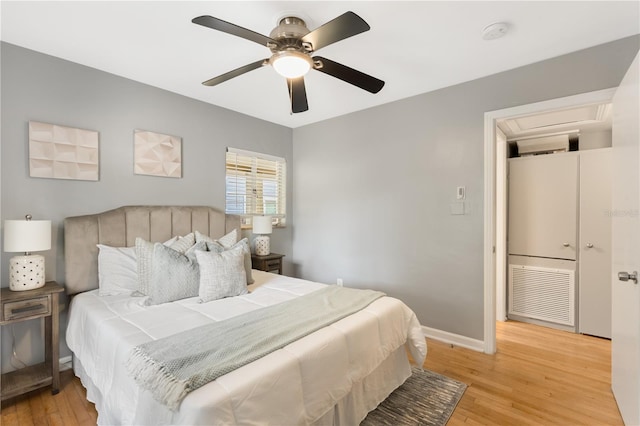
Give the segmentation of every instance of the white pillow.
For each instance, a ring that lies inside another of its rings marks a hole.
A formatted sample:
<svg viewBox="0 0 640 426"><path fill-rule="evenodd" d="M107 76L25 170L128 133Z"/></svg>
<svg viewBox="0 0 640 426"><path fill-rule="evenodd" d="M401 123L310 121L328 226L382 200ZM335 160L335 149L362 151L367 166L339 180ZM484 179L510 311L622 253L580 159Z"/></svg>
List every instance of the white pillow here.
<svg viewBox="0 0 640 426"><path fill-rule="evenodd" d="M135 247L114 247L100 244L96 244L99 249L98 262L99 295L104 296L120 294L130 294L138 289L138 272L136 251ZM176 236L163 243L169 246L177 242L179 238ZM136 283L132 285L132 279Z"/></svg>
<svg viewBox="0 0 640 426"><path fill-rule="evenodd" d="M195 252L200 270L198 294L200 298L200 302L206 302L223 298L241 295L248 293L246 276L244 266L244 251L242 245L235 248L223 251L219 253L214 252L198 251Z"/></svg>
<svg viewBox="0 0 640 426"><path fill-rule="evenodd" d="M104 296L123 294L130 294L137 289L138 282L137 277L137 265L136 260L135 247L115 247L100 244L96 245L99 249L98 260L99 295Z"/></svg>

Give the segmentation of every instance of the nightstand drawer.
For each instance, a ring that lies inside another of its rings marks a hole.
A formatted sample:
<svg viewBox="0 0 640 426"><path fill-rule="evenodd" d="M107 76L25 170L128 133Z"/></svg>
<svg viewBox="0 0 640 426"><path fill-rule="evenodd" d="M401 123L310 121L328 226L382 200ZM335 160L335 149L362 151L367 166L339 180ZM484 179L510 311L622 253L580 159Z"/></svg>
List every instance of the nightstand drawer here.
<svg viewBox="0 0 640 426"><path fill-rule="evenodd" d="M265 266L266 266L265 270L270 271L274 270L278 270L281 266L282 261L280 260L282 259L275 259L273 260L269 260L265 261Z"/></svg>
<svg viewBox="0 0 640 426"><path fill-rule="evenodd" d="M254 269L261 270L267 272L271 272L276 271L280 274L282 274L282 260L285 255L274 253L267 255L260 255L252 254L252 266Z"/></svg>
<svg viewBox="0 0 640 426"><path fill-rule="evenodd" d="M49 315L51 312L51 299L48 295L31 299L12 302L7 302L3 304L3 315L4 321L9 321L23 318Z"/></svg>

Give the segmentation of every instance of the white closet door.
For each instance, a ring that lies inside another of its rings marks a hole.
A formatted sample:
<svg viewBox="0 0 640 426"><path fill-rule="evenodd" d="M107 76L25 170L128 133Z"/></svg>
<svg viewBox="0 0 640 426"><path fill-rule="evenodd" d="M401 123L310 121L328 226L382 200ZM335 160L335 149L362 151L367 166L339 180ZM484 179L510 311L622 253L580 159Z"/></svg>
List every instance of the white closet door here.
<svg viewBox="0 0 640 426"><path fill-rule="evenodd" d="M578 157L576 153L564 153L509 159L509 229L508 233L509 253L513 255L521 255L576 260L578 165Z"/></svg>
<svg viewBox="0 0 640 426"><path fill-rule="evenodd" d="M579 268L580 283L579 300L579 332L609 338L611 334L611 180L612 165L611 148L580 151L580 233Z"/></svg>
<svg viewBox="0 0 640 426"><path fill-rule="evenodd" d="M612 225L612 389L624 422L628 425L640 425L640 285L634 280L620 280L618 274L622 272L632 273L640 270L640 223L638 213L640 209L640 173L638 169L640 157L640 55L638 53L613 97L613 159L612 212L614 216Z"/></svg>

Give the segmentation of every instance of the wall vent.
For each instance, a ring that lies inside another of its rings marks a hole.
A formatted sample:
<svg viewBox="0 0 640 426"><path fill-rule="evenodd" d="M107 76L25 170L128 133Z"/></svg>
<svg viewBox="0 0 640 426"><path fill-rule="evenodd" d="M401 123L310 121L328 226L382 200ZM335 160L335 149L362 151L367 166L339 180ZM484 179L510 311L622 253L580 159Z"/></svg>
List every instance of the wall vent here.
<svg viewBox="0 0 640 426"><path fill-rule="evenodd" d="M575 270L556 269L510 264L509 269L509 314L570 326L575 326L575 299L574 295L575 283Z"/></svg>

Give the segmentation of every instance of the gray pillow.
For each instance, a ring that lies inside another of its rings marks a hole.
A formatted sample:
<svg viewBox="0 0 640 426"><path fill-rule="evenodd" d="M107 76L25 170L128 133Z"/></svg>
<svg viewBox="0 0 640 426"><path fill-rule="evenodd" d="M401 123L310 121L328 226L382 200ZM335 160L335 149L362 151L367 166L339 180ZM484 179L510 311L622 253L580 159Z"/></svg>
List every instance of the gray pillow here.
<svg viewBox="0 0 640 426"><path fill-rule="evenodd" d="M154 248L154 244L139 237L135 241L135 248L137 263L137 273L138 285L137 290L131 295L138 296L144 296L149 294L149 286L151 278L152 256ZM166 246L170 247L179 252L184 253L195 244L195 234L191 233L181 237L175 237L163 243Z"/></svg>
<svg viewBox="0 0 640 426"><path fill-rule="evenodd" d="M246 275L246 280L247 284L253 284L254 282L252 275L252 266L251 253L249 243L247 238L243 238L231 247L226 248L217 241L211 242L207 242L207 250L210 251L220 253L226 250L230 250L234 249L241 246L244 254L244 267Z"/></svg>
<svg viewBox="0 0 640 426"><path fill-rule="evenodd" d="M230 248L231 247L238 242L237 231L238 230L234 229L233 230L216 240L206 235L199 232L200 231L195 231L195 238L196 242L202 241L212 243L216 241L226 248Z"/></svg>
<svg viewBox="0 0 640 426"><path fill-rule="evenodd" d="M175 250L179 252L184 253L189 249L196 243L195 235L193 232L179 238L174 242L168 245L170 247Z"/></svg>
<svg viewBox="0 0 640 426"><path fill-rule="evenodd" d="M228 297L236 296L248 293L247 287L246 276L244 268L244 255L242 246L217 253L213 252L196 251L197 260L200 267L199 295L201 303Z"/></svg>
<svg viewBox="0 0 640 426"><path fill-rule="evenodd" d="M201 242L190 247L184 254L160 243L154 243L151 265L151 278L146 305L155 305L174 301L198 295L200 278L198 262L196 257L197 253L205 249L207 244Z"/></svg>

